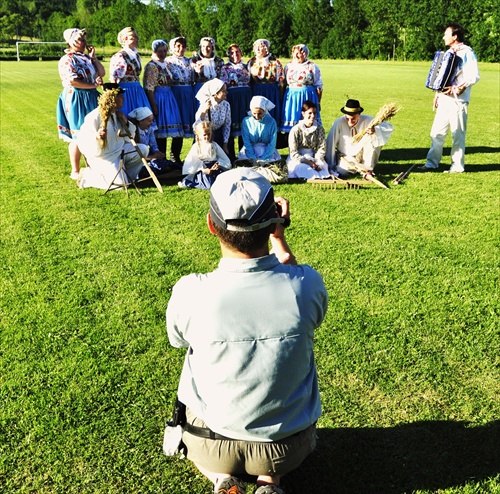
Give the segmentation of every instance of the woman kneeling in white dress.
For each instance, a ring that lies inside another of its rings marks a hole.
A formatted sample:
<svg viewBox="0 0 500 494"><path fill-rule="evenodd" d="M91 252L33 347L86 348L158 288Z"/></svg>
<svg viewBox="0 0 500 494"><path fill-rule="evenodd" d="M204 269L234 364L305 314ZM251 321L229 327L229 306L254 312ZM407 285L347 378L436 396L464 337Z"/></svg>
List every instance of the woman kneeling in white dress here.
<svg viewBox="0 0 500 494"><path fill-rule="evenodd" d="M292 128L289 134L289 155L287 159L288 171L289 178L319 179L330 178L328 166L325 160L326 146L326 138L324 128L316 121L317 105L310 100L306 100L302 106L302 118L299 123Z"/></svg>

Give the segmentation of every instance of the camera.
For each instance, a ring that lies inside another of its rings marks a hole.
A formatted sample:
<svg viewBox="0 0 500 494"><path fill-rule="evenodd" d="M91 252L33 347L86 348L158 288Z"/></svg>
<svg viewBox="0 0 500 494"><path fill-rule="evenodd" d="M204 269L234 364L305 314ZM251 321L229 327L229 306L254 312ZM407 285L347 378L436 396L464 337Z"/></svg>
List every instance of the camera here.
<svg viewBox="0 0 500 494"><path fill-rule="evenodd" d="M186 422L186 406L176 398L174 408L172 419L168 421L164 432L163 449L164 454L168 456L173 456L184 451L185 447L182 441L183 427Z"/></svg>

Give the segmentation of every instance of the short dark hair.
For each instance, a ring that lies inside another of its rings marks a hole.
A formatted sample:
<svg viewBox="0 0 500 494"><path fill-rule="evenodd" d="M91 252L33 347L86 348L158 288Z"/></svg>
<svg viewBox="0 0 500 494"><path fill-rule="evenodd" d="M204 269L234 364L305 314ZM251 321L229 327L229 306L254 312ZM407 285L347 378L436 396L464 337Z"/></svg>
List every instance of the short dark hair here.
<svg viewBox="0 0 500 494"><path fill-rule="evenodd" d="M312 108L316 109L317 111L317 104L310 100L306 100L302 105L301 111L304 112Z"/></svg>
<svg viewBox="0 0 500 494"><path fill-rule="evenodd" d="M458 42L462 42L464 41L465 33L465 29L460 25L456 23L451 23L446 26L446 29L450 28L453 36L457 36L457 40Z"/></svg>
<svg viewBox="0 0 500 494"><path fill-rule="evenodd" d="M181 36L176 39L175 38L175 43L179 43L183 45L184 49L185 48L187 47L187 42L186 38Z"/></svg>
<svg viewBox="0 0 500 494"><path fill-rule="evenodd" d="M214 222L212 222L214 230L221 242L233 249L246 254L250 254L255 251L267 245L270 234L275 230L275 224L272 224L264 228L258 230L245 232L227 230L219 226ZM236 226L248 226L247 220L228 220L227 223Z"/></svg>

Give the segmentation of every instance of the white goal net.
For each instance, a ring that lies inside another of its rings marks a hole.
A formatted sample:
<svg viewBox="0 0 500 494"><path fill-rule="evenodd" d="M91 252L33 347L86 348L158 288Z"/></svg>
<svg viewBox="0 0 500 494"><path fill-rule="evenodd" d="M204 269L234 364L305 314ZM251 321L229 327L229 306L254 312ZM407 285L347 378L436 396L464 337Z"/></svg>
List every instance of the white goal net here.
<svg viewBox="0 0 500 494"><path fill-rule="evenodd" d="M17 61L21 61L21 58L26 59L34 59L43 60L43 58L60 58L64 53L64 49L67 47L67 43L63 42L36 42L18 41L16 44L16 51Z"/></svg>

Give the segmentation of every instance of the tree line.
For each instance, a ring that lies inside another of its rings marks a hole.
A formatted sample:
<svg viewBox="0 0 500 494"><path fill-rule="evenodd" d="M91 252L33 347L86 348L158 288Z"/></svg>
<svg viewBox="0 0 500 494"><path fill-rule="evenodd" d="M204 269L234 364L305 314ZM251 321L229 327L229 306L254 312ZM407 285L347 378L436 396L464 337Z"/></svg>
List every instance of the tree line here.
<svg viewBox="0 0 500 494"><path fill-rule="evenodd" d="M4 41L26 37L42 41L63 41L62 34L67 27L86 28L92 44L99 46L118 46L116 35L123 27L133 26L140 35L141 50L147 51L154 39L163 38L167 40L178 35L186 36L189 50L195 50L201 37L210 36L216 40L219 55L224 55L226 47L233 43L239 44L246 55L250 55L253 41L259 37L271 40L271 51L279 56L289 56L292 46L298 43L308 44L311 58L399 60L430 60L437 49L443 48L442 35L447 22L458 22L466 28L467 34L466 42L472 46L480 61L498 62L500 58L500 11L497 0L462 0L458 3L447 0L356 0L210 0L150 0L149 4L136 0L20 0L0 0L0 38Z"/></svg>

